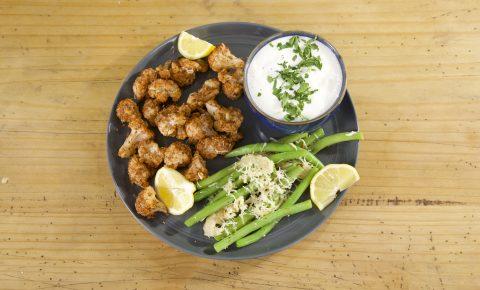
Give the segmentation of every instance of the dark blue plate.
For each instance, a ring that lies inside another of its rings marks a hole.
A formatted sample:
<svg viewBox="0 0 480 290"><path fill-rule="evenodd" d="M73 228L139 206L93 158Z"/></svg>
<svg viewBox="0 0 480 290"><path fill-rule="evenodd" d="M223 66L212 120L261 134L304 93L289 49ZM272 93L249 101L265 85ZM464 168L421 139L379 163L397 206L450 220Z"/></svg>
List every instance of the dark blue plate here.
<svg viewBox="0 0 480 290"><path fill-rule="evenodd" d="M283 219L270 234L260 241L246 247L237 249L234 245L220 253L214 253L213 246L214 240L204 237L201 223L189 228L183 225L184 220L202 207L203 203L197 204L185 214L181 216L170 216L158 215L155 219L149 220L144 219L137 214L134 207L135 199L140 188L130 183L127 172L127 160L118 157L117 152L129 132L129 128L121 124L115 114L115 108L121 99L133 97L132 85L137 73L147 67L154 67L168 60L174 59L180 56L176 48L177 35L157 46L136 65L123 82L113 104L107 131L107 151L109 166L117 191L119 195L136 220L155 236L172 246L188 253L208 258L223 259L242 259L259 257L277 252L299 241L325 221L340 203L345 193L340 193L333 203L320 213L317 208ZM249 23L228 22L205 25L187 31L214 44L225 42L235 55L245 59L258 43L280 30L257 24ZM217 98L221 104L239 107L246 118L241 128L245 137L237 146L269 140L273 137L279 137L279 133L264 125L257 118L248 108L245 96L236 101L230 101L221 94ZM326 134L331 134L337 132L358 130L357 121L353 105L347 90L344 100L323 124ZM349 142L339 144L323 150L318 156L324 164L335 163L347 163L355 166L358 150L358 142ZM198 89L206 79L214 77L216 73L210 72L199 76L194 84L184 90L181 101L185 100L188 94ZM218 157L207 162L210 172L214 172L234 162L235 160ZM163 137L157 134L156 141L163 146L170 143L172 139ZM308 194L304 194L303 199L308 198Z"/></svg>

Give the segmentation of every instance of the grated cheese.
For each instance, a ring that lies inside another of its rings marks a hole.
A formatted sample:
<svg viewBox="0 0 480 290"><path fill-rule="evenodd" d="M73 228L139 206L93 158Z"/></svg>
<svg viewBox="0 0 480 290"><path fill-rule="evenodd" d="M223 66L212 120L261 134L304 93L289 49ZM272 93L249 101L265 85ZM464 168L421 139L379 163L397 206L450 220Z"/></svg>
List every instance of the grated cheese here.
<svg viewBox="0 0 480 290"><path fill-rule="evenodd" d="M207 218L204 227L204 234L209 237L218 235L225 232L229 234L228 230L230 226L235 225L235 216L243 217L246 212L259 218L277 209L286 198L288 189L292 186L293 181L287 177L284 170L275 168L275 164L268 158L261 155L249 154L244 156L236 163L235 168L240 174L239 178L245 183L251 184L253 188L248 199L241 197L236 198L233 203ZM231 197L235 191L234 185L234 181L229 179L223 188L227 193Z"/></svg>
<svg viewBox="0 0 480 290"><path fill-rule="evenodd" d="M274 163L267 157L259 155L250 154L242 157L236 165L236 170L241 173L240 177L243 182L253 184L253 190L249 198L246 202L248 208L243 210L240 214L241 215L248 211L256 217L260 217L276 209L285 197L286 191L291 186L291 182L286 176L284 171L280 169L276 169Z"/></svg>

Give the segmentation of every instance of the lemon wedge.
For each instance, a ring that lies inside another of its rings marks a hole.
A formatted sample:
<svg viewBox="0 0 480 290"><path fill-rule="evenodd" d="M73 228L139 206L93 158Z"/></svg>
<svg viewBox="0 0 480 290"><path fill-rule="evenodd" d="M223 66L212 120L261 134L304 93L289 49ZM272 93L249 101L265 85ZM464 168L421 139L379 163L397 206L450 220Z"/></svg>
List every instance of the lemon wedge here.
<svg viewBox="0 0 480 290"><path fill-rule="evenodd" d="M319 171L313 178L310 184L310 196L312 200L321 211L335 199L337 193L346 189L356 183L360 178L355 168L347 164L329 164Z"/></svg>
<svg viewBox="0 0 480 290"><path fill-rule="evenodd" d="M184 31L180 33L178 40L178 49L181 54L186 58L193 60L202 58L208 56L215 48L215 46Z"/></svg>
<svg viewBox="0 0 480 290"><path fill-rule="evenodd" d="M186 179L182 174L175 170L167 167L162 167L157 171L154 183L157 194L166 206L170 214L175 215L181 215L193 206L194 202L194 198L193 193L195 192L196 188L194 184Z"/></svg>

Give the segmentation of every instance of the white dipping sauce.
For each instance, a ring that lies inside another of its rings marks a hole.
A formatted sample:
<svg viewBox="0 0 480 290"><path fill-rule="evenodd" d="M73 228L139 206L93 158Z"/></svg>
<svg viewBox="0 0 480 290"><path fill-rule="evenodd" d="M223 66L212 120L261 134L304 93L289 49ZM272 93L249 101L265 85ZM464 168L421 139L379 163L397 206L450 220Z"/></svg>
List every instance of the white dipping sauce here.
<svg viewBox="0 0 480 290"><path fill-rule="evenodd" d="M248 67L247 76L248 89L255 106L270 117L277 120L284 121L287 114L283 109L279 100L272 92L272 83L267 80L267 77L275 75L282 67L278 64L285 61L290 65L294 65L298 63L301 58L291 59L296 55L291 48L281 49L277 48L277 44L286 42L293 36L286 36L274 40L260 49L256 54ZM338 98L342 88L342 72L340 64L337 58L330 48L318 41L314 41L318 46L319 50L312 50L312 55L321 59L322 66L321 70L314 68L309 71L306 80L312 89L318 89L310 97L312 103L306 103L302 112L302 116L297 118L292 122L309 120L313 119L327 112L334 104ZM308 37L300 36L299 39L309 40Z"/></svg>

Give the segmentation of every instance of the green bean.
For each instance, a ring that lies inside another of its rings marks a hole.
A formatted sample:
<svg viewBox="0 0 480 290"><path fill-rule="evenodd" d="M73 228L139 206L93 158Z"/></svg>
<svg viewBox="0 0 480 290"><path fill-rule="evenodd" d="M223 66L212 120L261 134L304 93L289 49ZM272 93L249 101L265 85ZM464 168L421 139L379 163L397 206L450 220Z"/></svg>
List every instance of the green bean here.
<svg viewBox="0 0 480 290"><path fill-rule="evenodd" d="M323 128L320 128L311 133L308 137L304 138L305 145L308 147L314 142L321 138L325 135Z"/></svg>
<svg viewBox="0 0 480 290"><path fill-rule="evenodd" d="M322 162L313 154L311 152L304 149L301 149L307 151L307 153L305 157L306 160L314 166L319 168L323 168L324 166Z"/></svg>
<svg viewBox="0 0 480 290"><path fill-rule="evenodd" d="M219 241L214 244L214 248L217 253L225 249L230 245L234 243L238 240L260 228L278 219L280 219L286 216L295 214L312 208L312 204L311 200L308 200L289 207L277 210L271 213L266 215L261 218L246 225L238 230L234 233Z"/></svg>
<svg viewBox="0 0 480 290"><path fill-rule="evenodd" d="M312 168L308 173L306 177L298 184L293 192L285 201L281 206L280 209L283 209L291 206L296 203L301 196L308 187L311 181L315 175L319 170L318 168ZM249 235L242 238L236 242L236 247L243 247L251 244L261 239L267 235L275 226L280 220L279 218L271 223L264 226L255 232Z"/></svg>
<svg viewBox="0 0 480 290"><path fill-rule="evenodd" d="M287 144L289 143L293 143L301 139L303 139L307 137L308 135L308 133L304 132L300 132L302 133L297 133L289 135L286 136L279 139L278 142L281 143Z"/></svg>
<svg viewBox="0 0 480 290"><path fill-rule="evenodd" d="M234 164L232 164L218 171L214 174L210 176L205 179L198 181L196 185L198 191L217 181L228 175L232 174L235 171Z"/></svg>
<svg viewBox="0 0 480 290"><path fill-rule="evenodd" d="M307 150L297 147L296 151L283 152L279 153L269 156L269 159L276 163L284 161L302 158L304 158L313 165L320 168L324 167L323 163L314 155L310 152Z"/></svg>
<svg viewBox="0 0 480 290"><path fill-rule="evenodd" d="M252 185L247 185L234 192L231 195L227 195L224 197L207 205L191 216L183 223L188 227L190 227L204 219L215 212L219 210L232 203L233 201L241 196L245 196L249 194L253 187ZM288 177L292 179L296 179L300 173L304 170L299 166L294 166L291 170L286 173Z"/></svg>
<svg viewBox="0 0 480 290"><path fill-rule="evenodd" d="M310 151L314 154L316 154L323 149L334 144L342 142L358 140L362 140L364 135L360 132L341 132L343 133L338 133L323 137L318 141L313 144Z"/></svg>
<svg viewBox="0 0 480 290"><path fill-rule="evenodd" d="M285 144L273 142L271 143L261 143L251 144L240 147L233 150L224 156L229 158L249 154L265 152L279 152L294 151L300 149L296 145L289 143L290 144Z"/></svg>
<svg viewBox="0 0 480 290"><path fill-rule="evenodd" d="M225 176L217 181L209 185L209 186L195 192L194 197L194 201L197 202L202 200L208 197L214 193L218 191L230 180L237 180L240 175L240 173L235 171L230 175Z"/></svg>
<svg viewBox="0 0 480 290"><path fill-rule="evenodd" d="M308 151L304 150L296 150L298 151L283 152L274 154L268 157L271 160L275 163L278 163L290 160L298 159L303 157L304 158L308 153Z"/></svg>

